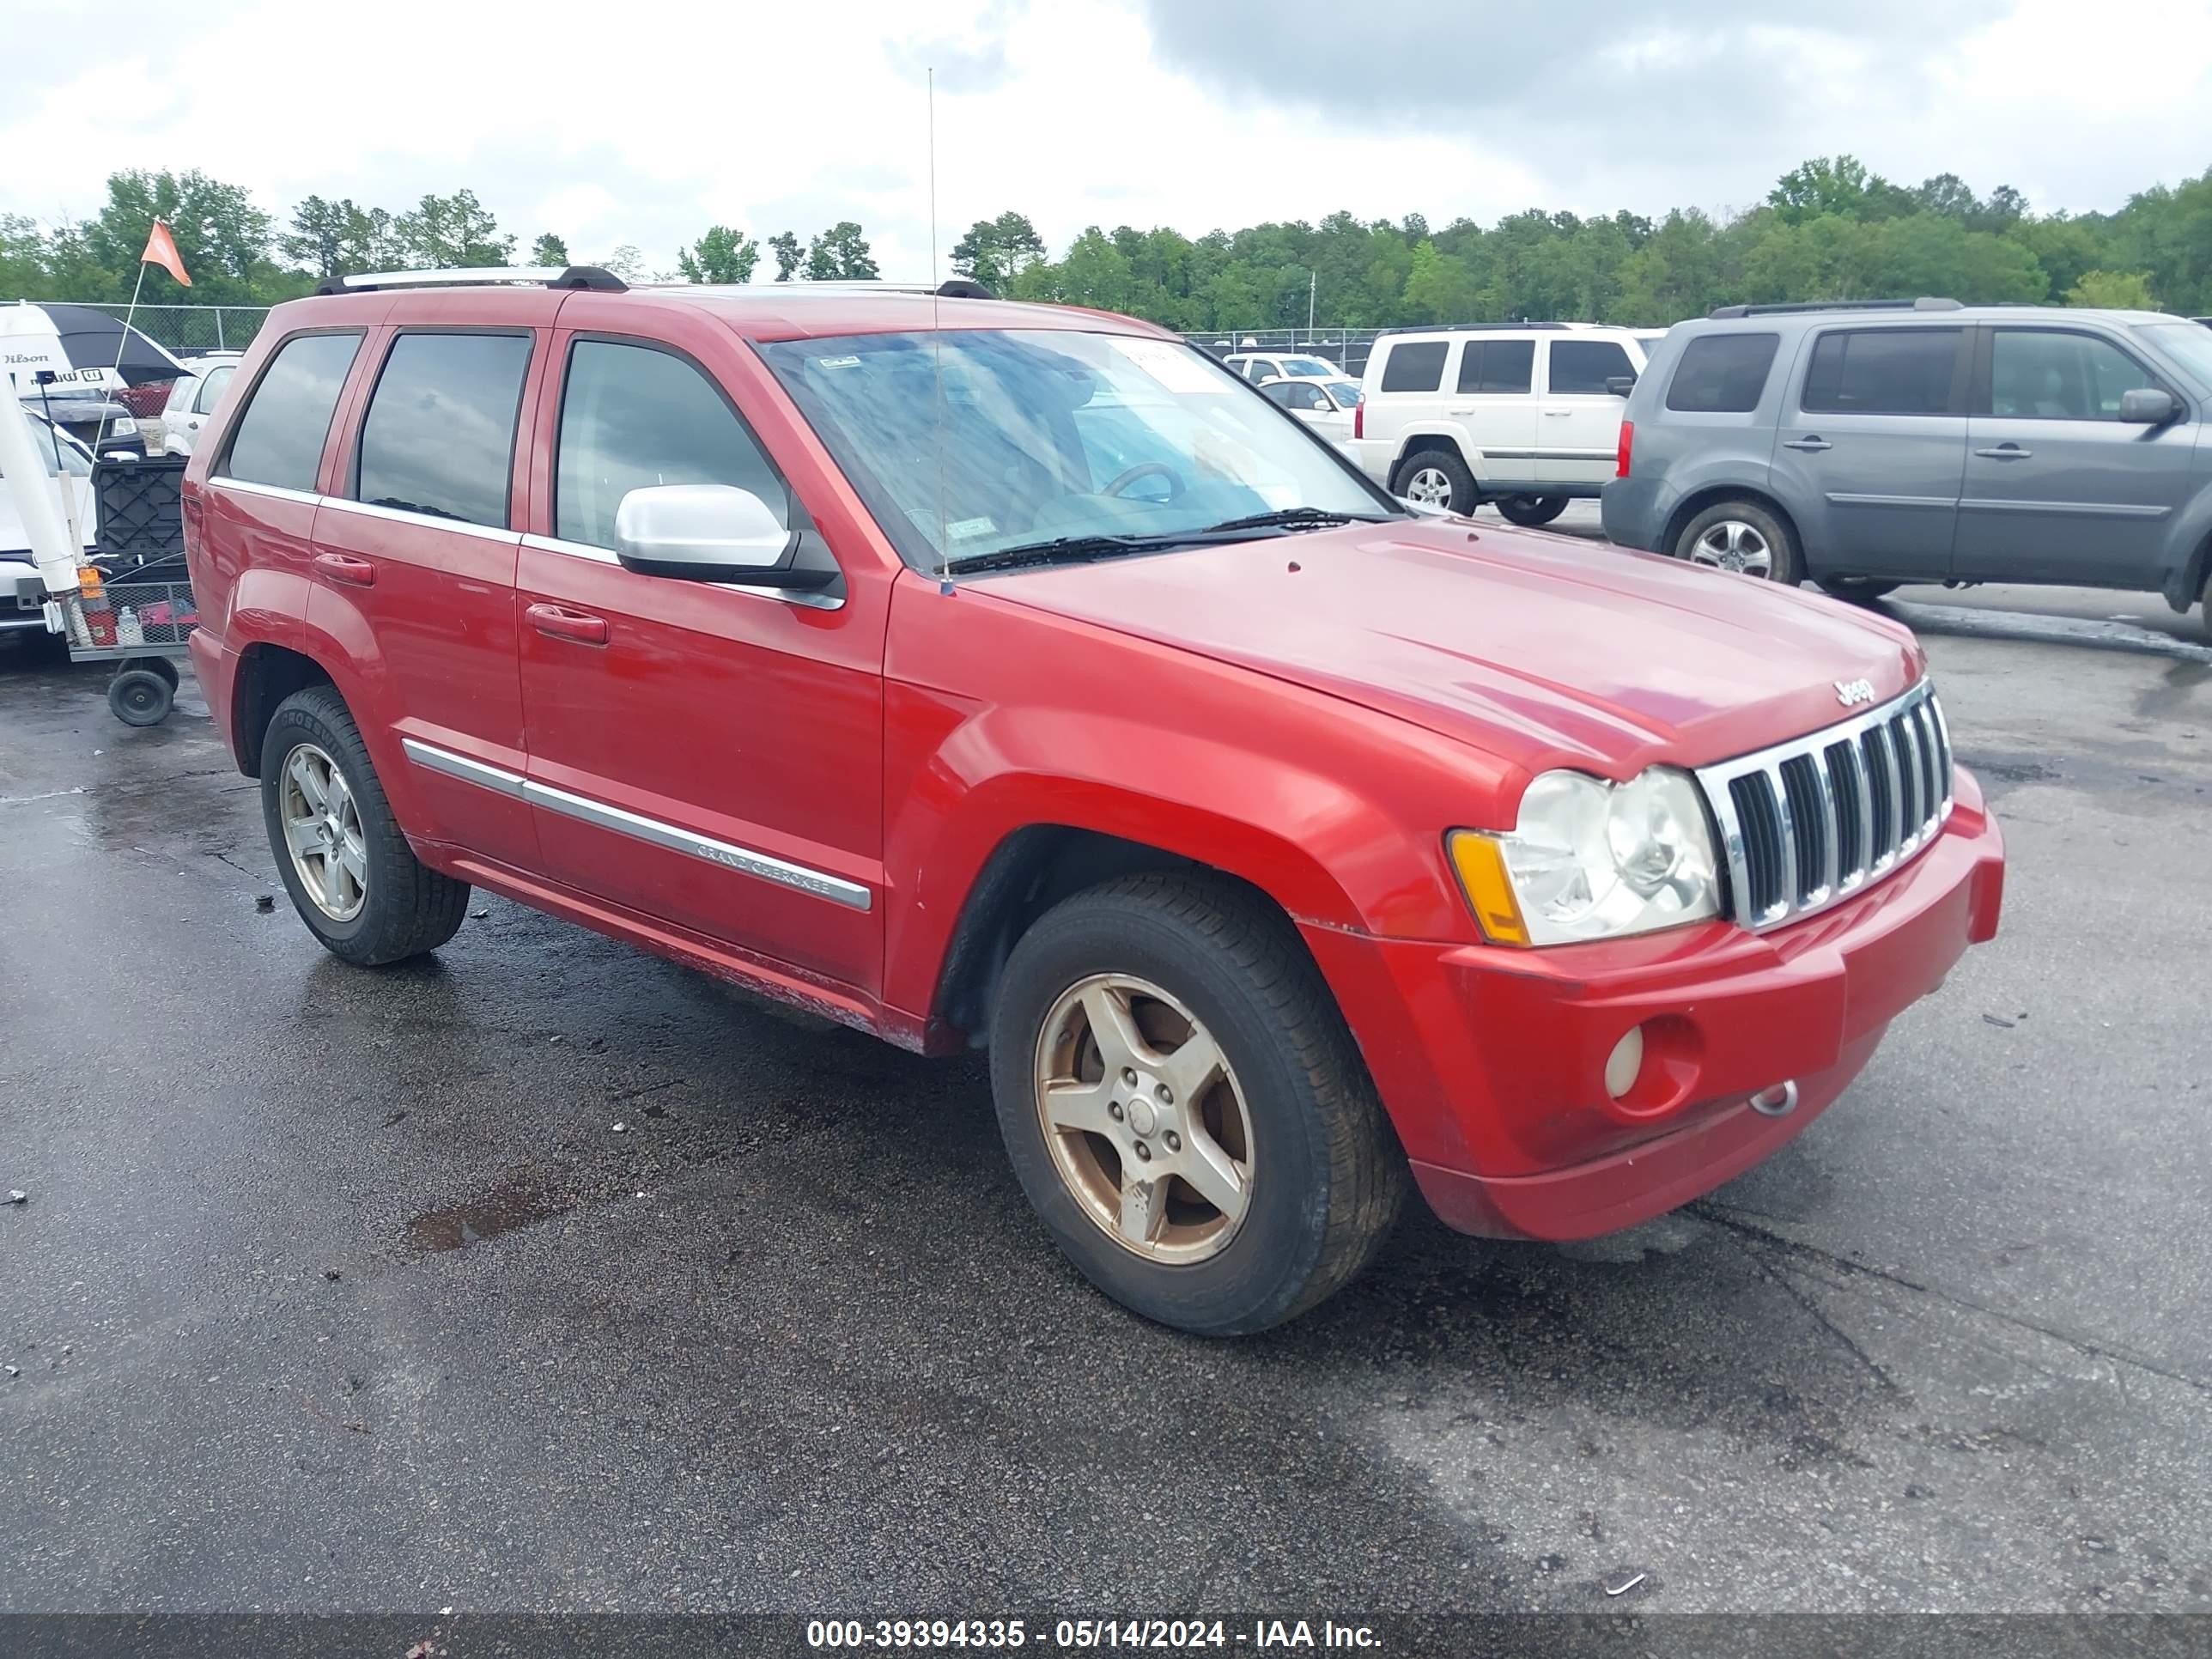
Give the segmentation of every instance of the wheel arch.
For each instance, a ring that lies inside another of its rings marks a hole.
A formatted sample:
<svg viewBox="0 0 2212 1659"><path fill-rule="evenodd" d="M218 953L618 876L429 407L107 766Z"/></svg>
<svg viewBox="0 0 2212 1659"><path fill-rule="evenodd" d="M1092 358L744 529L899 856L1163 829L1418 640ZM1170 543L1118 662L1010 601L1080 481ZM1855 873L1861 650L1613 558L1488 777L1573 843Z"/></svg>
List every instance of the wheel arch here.
<svg viewBox="0 0 2212 1659"><path fill-rule="evenodd" d="M249 645L241 652L233 683L230 735L234 755L240 771L248 777L259 777L262 744L270 720L284 699L312 685L337 684L331 673L316 658L289 647L261 641Z"/></svg>
<svg viewBox="0 0 2212 1659"><path fill-rule="evenodd" d="M1415 455L1429 451L1439 451L1449 453L1467 469L1480 490L1482 474L1483 453L1463 441L1459 435L1448 430L1420 429L1404 434L1389 470L1390 487L1395 489L1402 470Z"/></svg>
<svg viewBox="0 0 2212 1659"><path fill-rule="evenodd" d="M1064 899L1123 876L1152 872L1177 872L1218 882L1268 908L1295 933L1299 919L1279 896L1244 873L1148 841L1074 823L1024 824L1000 839L969 885L939 965L927 1022L935 1039L931 1045L982 1047L988 1039L989 1016L1007 961L1027 929Z"/></svg>

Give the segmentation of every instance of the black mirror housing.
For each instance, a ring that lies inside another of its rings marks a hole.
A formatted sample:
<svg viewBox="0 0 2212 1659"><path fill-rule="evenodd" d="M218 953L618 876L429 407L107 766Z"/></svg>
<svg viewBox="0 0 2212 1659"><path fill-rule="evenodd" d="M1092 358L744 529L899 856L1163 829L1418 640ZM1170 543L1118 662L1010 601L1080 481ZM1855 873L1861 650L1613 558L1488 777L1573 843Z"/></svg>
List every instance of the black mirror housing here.
<svg viewBox="0 0 2212 1659"><path fill-rule="evenodd" d="M1605 382L1607 391L1612 395L1624 398L1630 395L1637 383L1638 376L1631 375L1608 377Z"/></svg>

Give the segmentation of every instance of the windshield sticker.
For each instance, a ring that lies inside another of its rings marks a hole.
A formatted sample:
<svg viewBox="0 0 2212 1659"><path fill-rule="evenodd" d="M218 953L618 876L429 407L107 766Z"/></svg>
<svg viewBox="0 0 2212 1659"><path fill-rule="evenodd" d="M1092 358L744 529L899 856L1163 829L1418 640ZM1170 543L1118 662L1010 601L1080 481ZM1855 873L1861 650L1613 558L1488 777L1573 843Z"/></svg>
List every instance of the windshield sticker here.
<svg viewBox="0 0 2212 1659"><path fill-rule="evenodd" d="M818 366L824 368L842 368L860 366L861 359L856 354L834 357L817 359Z"/></svg>
<svg viewBox="0 0 2212 1659"><path fill-rule="evenodd" d="M1180 395L1218 395L1224 390L1216 376L1190 348L1165 341L1111 336L1107 342L1112 349L1138 367L1168 390Z"/></svg>
<svg viewBox="0 0 2212 1659"><path fill-rule="evenodd" d="M994 533L997 528L993 519L987 516L972 518L948 524L945 529L948 538L954 540L967 539L978 536Z"/></svg>

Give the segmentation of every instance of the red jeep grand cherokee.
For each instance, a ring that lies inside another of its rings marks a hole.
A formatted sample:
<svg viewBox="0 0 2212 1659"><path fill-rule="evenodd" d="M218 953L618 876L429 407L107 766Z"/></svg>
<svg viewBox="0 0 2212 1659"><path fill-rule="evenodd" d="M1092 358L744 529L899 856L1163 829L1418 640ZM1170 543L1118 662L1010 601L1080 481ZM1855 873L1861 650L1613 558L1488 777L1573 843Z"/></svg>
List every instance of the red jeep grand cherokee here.
<svg viewBox="0 0 2212 1659"><path fill-rule="evenodd" d="M987 1046L1005 1143L1026 1195L1060 1247L1105 1291L1149 1317L1203 1334L1258 1331L1315 1305L1370 1260L1411 1182L1449 1224L1480 1235L1566 1239L1624 1227L1702 1194L1787 1141L1851 1082L1893 1018L1997 925L2000 834L1950 745L1919 648L1903 628L1823 599L1652 558L1407 511L1236 375L1148 325L1076 310L836 285L638 291L580 268L532 283L375 286L278 307L257 339L185 477L198 678L244 772L258 778L275 857L302 920L341 958L386 964L447 941L477 884L927 1054Z"/></svg>

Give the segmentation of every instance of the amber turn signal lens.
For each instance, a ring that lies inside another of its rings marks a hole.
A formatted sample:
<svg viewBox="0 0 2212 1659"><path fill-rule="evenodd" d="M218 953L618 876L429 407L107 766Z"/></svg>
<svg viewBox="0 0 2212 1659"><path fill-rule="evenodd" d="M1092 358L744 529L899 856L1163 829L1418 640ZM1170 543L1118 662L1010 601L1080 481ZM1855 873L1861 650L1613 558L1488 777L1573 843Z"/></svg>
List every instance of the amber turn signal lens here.
<svg viewBox="0 0 2212 1659"><path fill-rule="evenodd" d="M1526 947L1530 942L1528 932L1510 880L1500 846L1493 837L1476 831L1455 830L1447 837L1450 858L1471 908L1486 938L1493 943Z"/></svg>

